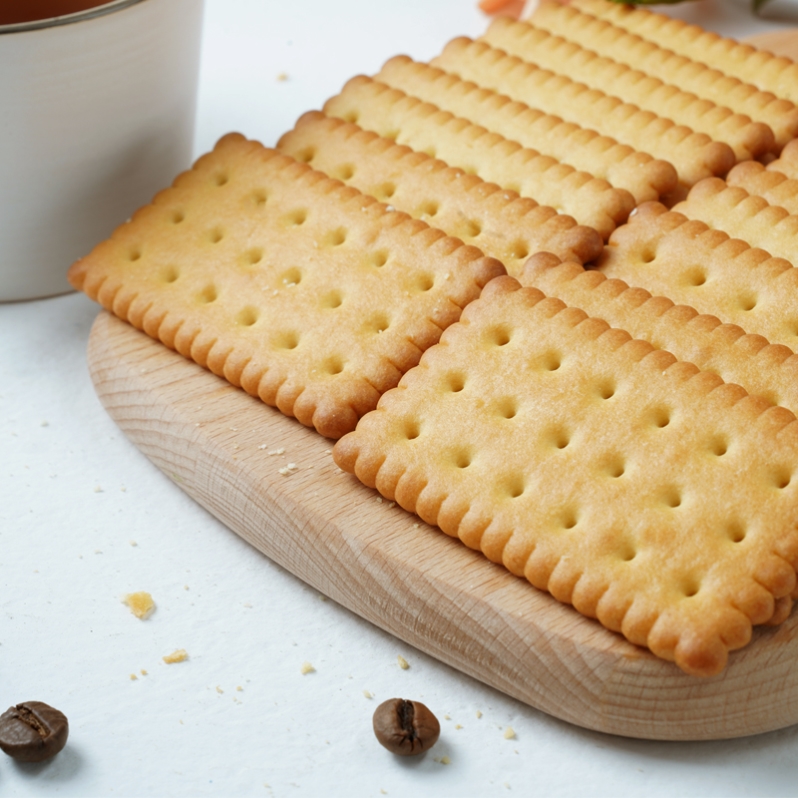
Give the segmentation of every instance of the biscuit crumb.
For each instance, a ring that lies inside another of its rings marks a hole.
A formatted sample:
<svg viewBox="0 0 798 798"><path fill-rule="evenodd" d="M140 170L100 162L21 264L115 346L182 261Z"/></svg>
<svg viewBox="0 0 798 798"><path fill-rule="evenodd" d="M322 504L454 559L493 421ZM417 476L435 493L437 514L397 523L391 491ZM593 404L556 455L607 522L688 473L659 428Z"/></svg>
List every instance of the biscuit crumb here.
<svg viewBox="0 0 798 798"><path fill-rule="evenodd" d="M368 690L364 689L363 692L364 697L368 699L373 699L373 694Z"/></svg>
<svg viewBox="0 0 798 798"><path fill-rule="evenodd" d="M222 694L224 693L224 691L218 684L215 689L217 693Z"/></svg>
<svg viewBox="0 0 798 798"><path fill-rule="evenodd" d="M445 720L451 720L451 716L447 713L444 717Z"/></svg>
<svg viewBox="0 0 798 798"><path fill-rule="evenodd" d="M513 728L508 726L504 733L504 739L508 740L516 738L516 734Z"/></svg>
<svg viewBox="0 0 798 798"><path fill-rule="evenodd" d="M397 659L398 664L401 669L406 670L410 668L410 666L406 659L398 654Z"/></svg>
<svg viewBox="0 0 798 798"><path fill-rule="evenodd" d="M419 523L415 523L414 522L413 527L417 529L420 528L420 524Z"/></svg>
<svg viewBox="0 0 798 798"><path fill-rule="evenodd" d="M439 758L435 758L435 760L434 761L439 763L443 765L447 765L451 764L451 759L447 756L443 756Z"/></svg>
<svg viewBox="0 0 798 798"><path fill-rule="evenodd" d="M124 597L123 601L137 618L144 620L148 618L154 611L156 606L151 594L145 591L141 591L128 594Z"/></svg>
<svg viewBox="0 0 798 798"><path fill-rule="evenodd" d="M236 687L236 691L239 692L243 692L243 687L239 685L239 686Z"/></svg>
<svg viewBox="0 0 798 798"><path fill-rule="evenodd" d="M285 448L279 448L277 449L268 451L268 455L271 456L277 456L281 455L285 453ZM263 447L258 447L261 448L266 448L265 444Z"/></svg>
<svg viewBox="0 0 798 798"><path fill-rule="evenodd" d="M140 671L141 675L145 676L148 675L148 671L145 669L141 669Z"/></svg>
<svg viewBox="0 0 798 798"><path fill-rule="evenodd" d="M300 669L301 673L305 675L316 672L316 669L312 665L312 664L306 661L302 665Z"/></svg>
<svg viewBox="0 0 798 798"><path fill-rule="evenodd" d="M185 649L178 649L172 653L163 657L163 661L167 664L171 664L183 662L188 659L188 655Z"/></svg>
<svg viewBox="0 0 798 798"><path fill-rule="evenodd" d="M138 678L136 674L135 673L131 673L130 676L130 680L137 680Z"/></svg>
<svg viewBox="0 0 798 798"><path fill-rule="evenodd" d="M483 713L479 710L476 711L476 716L478 719L481 718Z"/></svg>
<svg viewBox="0 0 798 798"><path fill-rule="evenodd" d="M391 502L388 504L389 509L394 507L396 504L397 503L393 501Z"/></svg>
<svg viewBox="0 0 798 798"><path fill-rule="evenodd" d="M288 465L279 469L279 473L284 476L288 476L294 473L298 470L298 466L294 463L289 463Z"/></svg>
<svg viewBox="0 0 798 798"><path fill-rule="evenodd" d="M250 602L246 602L242 605L246 608L253 608L253 606Z"/></svg>
<svg viewBox="0 0 798 798"><path fill-rule="evenodd" d="M463 728L464 727L460 724L456 724L454 728L457 730L459 730Z"/></svg>
<svg viewBox="0 0 798 798"><path fill-rule="evenodd" d="M95 485L94 492L96 493L100 493L104 492L101 486L97 485L96 487Z"/></svg>
<svg viewBox="0 0 798 798"><path fill-rule="evenodd" d="M134 540L129 541L129 543L130 546L135 547L138 545L136 541Z"/></svg>
<svg viewBox="0 0 798 798"><path fill-rule="evenodd" d="M278 82L283 82L288 81L289 77L287 73L283 72L281 72L277 74L276 78Z"/></svg>

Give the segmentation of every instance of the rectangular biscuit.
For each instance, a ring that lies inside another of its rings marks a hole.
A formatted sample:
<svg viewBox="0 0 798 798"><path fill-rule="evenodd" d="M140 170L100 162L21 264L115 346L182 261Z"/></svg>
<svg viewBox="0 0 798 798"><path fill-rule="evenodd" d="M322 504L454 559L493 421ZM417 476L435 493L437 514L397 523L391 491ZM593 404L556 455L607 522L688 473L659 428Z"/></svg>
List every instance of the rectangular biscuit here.
<svg viewBox="0 0 798 798"><path fill-rule="evenodd" d="M522 145L601 178L615 187L629 191L637 203L659 199L675 190L678 180L675 168L668 162L655 159L647 153L641 153L608 137L534 108L437 68L413 61L406 56L397 56L386 63L374 79L482 126Z"/></svg>
<svg viewBox="0 0 798 798"><path fill-rule="evenodd" d="M724 669L728 652L749 642L752 626L781 616L797 583L798 541L795 519L798 496L798 424L794 415L671 355L539 292L506 277L494 280L441 339L357 427L334 446L335 462L367 485L541 589L694 675L713 675Z"/></svg>
<svg viewBox="0 0 798 798"><path fill-rule="evenodd" d="M770 204L765 198L750 194L741 187L728 185L725 181L715 178L710 178L699 183L691 189L686 199L673 207L674 211L680 212L689 219L701 221L714 228L741 239L751 246L766 250L772 256L786 259L792 264L798 264L798 216L793 216L785 208Z"/></svg>
<svg viewBox="0 0 798 798"><path fill-rule="evenodd" d="M596 266L608 276L665 296L677 303L691 306L700 313L714 315L724 322L736 324L748 332L760 335L772 343L798 350L798 307L785 300L785 296L793 296L798 289L798 272L789 261L775 257L723 232L656 203L648 203L639 207L630 218L630 222L616 231Z"/></svg>
<svg viewBox="0 0 798 798"><path fill-rule="evenodd" d="M709 65L662 47L660 41L650 41L616 26L609 20L597 17L576 7L563 6L558 3L542 3L531 20L535 26L643 73L740 116L733 123L731 115L723 122L716 111L709 111L720 123L716 136L709 127L696 127L718 139L731 142L725 135L734 136L739 143L734 147L739 160L755 158L773 149L778 151L798 133L798 109L793 104L727 74L721 63ZM755 120L755 126L746 129L742 119ZM671 116L670 106L663 106L662 115ZM700 112L695 124L702 123Z"/></svg>
<svg viewBox="0 0 798 798"><path fill-rule="evenodd" d="M434 157L470 173L573 216L580 223L594 228L606 239L614 228L625 220L636 203L628 192L613 188L605 181L561 163L459 117L364 76L359 76L350 80L339 95L327 101L323 110L328 115L341 118Z"/></svg>
<svg viewBox="0 0 798 798"><path fill-rule="evenodd" d="M603 247L601 236L594 229L576 224L573 219L535 201L489 183L421 153L336 118L310 111L301 117L294 129L283 136L276 147L282 151L412 216L433 224L445 232L481 249L488 256L498 258L510 274L518 274L529 255L539 251L551 252L564 259L588 262L598 257Z"/></svg>
<svg viewBox="0 0 798 798"><path fill-rule="evenodd" d="M757 161L751 161L739 164L730 171L726 178L726 182L731 186L736 186L742 188L749 194L762 197L770 204L784 208L791 215L798 215L798 180L789 178L783 172L769 169Z"/></svg>
<svg viewBox="0 0 798 798"><path fill-rule="evenodd" d="M297 161L232 133L132 218L69 270L70 282L124 320L248 392L331 438L351 430L379 399L460 314L463 307L478 296L484 283L505 271L498 261L484 257L481 251L386 206Z"/></svg>
<svg viewBox="0 0 798 798"><path fill-rule="evenodd" d="M676 170L681 184L687 187L706 177L725 174L735 164L735 156L730 146L649 111L644 110L551 70L543 69L481 41L460 37L449 42L441 54L431 61L432 65L570 122L586 126L635 149L671 163Z"/></svg>
<svg viewBox="0 0 798 798"><path fill-rule="evenodd" d="M673 354L677 359L693 363L702 370L718 374L724 381L741 385L748 393L761 396L798 414L798 355L782 344L771 344L761 335L748 333L737 324L723 323L715 315L701 314L689 305L678 305L665 296L654 296L644 288L632 287L620 279L612 278L597 270L587 270L577 263L562 261L552 254L539 253L528 260L519 279L521 284L536 287L548 296L555 297L572 306L581 308L587 313Z"/></svg>
<svg viewBox="0 0 798 798"><path fill-rule="evenodd" d="M532 22L517 22L505 17L496 20L483 37L486 42L545 69L551 69L590 86L608 91L625 102L656 113L698 132L704 133L714 140L727 143L733 150L737 161L760 157L774 149L774 132L767 126L712 100L651 75L644 68L637 69L589 49L576 42L554 35L534 24L535 16ZM618 50L608 47L619 59L624 52L620 45ZM797 110L794 129L798 130L798 108ZM789 138L781 141L781 147Z"/></svg>
<svg viewBox="0 0 798 798"><path fill-rule="evenodd" d="M571 0L572 4L581 10L610 21L615 25L691 59L720 68L727 74L794 103L798 103L798 66L791 60L717 34L704 29L647 9L601 0Z"/></svg>

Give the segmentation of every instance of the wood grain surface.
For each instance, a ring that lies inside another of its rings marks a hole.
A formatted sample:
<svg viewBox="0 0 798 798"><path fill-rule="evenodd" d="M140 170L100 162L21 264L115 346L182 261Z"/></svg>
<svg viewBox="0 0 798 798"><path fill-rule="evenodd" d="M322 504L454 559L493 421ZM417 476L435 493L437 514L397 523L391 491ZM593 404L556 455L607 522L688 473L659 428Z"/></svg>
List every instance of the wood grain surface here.
<svg viewBox="0 0 798 798"><path fill-rule="evenodd" d="M106 409L132 442L194 499L260 551L326 595L395 636L467 674L549 714L587 728L630 737L669 740L724 739L773 730L798 722L798 615L777 628L757 630L749 647L733 653L725 673L709 679L692 678L583 616L382 498L334 466L330 453L333 443L244 393L103 311L94 324L89 343L89 363L96 390ZM279 473L290 461L298 467L287 476ZM268 454L284 447L284 455Z"/></svg>

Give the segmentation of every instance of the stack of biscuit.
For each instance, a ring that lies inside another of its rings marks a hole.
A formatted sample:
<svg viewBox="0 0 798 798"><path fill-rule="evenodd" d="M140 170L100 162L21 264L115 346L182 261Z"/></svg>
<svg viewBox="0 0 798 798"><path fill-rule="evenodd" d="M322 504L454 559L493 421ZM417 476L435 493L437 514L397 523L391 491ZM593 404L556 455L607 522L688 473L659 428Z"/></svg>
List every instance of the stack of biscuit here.
<svg viewBox="0 0 798 798"><path fill-rule="evenodd" d="M599 0L576 0L568 7L545 2L529 22L497 19L480 40L455 39L429 64L393 57L375 77L356 76L319 111L306 113L272 150L232 134L69 271L72 283L124 320L337 443L335 462L393 501L611 629L694 675L717 675L759 624L779 624L791 614L798 566L798 314L790 301L798 286L798 109L794 104L794 64L657 15Z"/></svg>

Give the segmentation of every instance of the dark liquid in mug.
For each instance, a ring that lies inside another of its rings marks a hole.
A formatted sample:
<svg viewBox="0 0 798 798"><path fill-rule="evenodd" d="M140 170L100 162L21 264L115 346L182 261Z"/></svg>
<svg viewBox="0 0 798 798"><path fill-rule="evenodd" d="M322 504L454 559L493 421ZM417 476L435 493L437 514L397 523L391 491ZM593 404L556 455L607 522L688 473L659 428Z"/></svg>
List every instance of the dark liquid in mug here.
<svg viewBox="0 0 798 798"><path fill-rule="evenodd" d="M41 20L75 13L107 4L110 0L0 0L0 25L8 25Z"/></svg>

